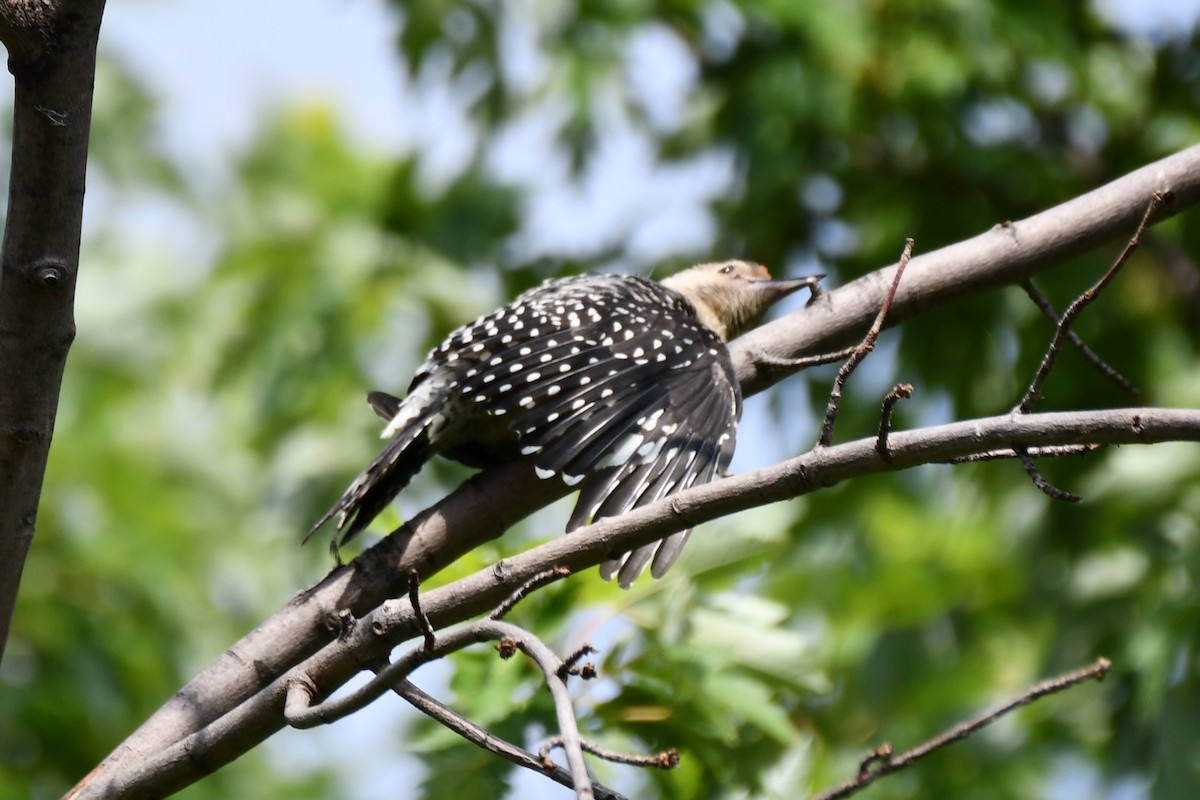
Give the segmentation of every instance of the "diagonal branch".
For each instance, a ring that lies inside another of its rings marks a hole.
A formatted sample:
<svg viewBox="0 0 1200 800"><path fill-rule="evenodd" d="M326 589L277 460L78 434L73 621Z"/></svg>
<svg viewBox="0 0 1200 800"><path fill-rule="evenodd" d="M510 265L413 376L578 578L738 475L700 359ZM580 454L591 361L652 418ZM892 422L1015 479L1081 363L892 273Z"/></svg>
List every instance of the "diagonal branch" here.
<svg viewBox="0 0 1200 800"><path fill-rule="evenodd" d="M1067 689L1089 680L1102 681L1111 669L1111 663L1105 658L1100 658L1090 666L1039 682L1010 701L958 724L929 740L898 755L893 755L891 744L885 744L875 749L861 764L857 776L819 795L815 800L838 800L856 793L881 777L912 765L922 758L950 744L964 739L1015 710L1044 697Z"/></svg>
<svg viewBox="0 0 1200 800"><path fill-rule="evenodd" d="M931 310L992 289L1015 284L1109 242L1126 238L1145 213L1147 199L1157 192L1169 192L1171 200L1155 213L1156 223L1200 201L1200 144L1132 172L1099 188L1023 220L1006 223L974 237L912 258L888 315L887 327L895 326ZM826 353L856 344L874 319L891 282L894 265L869 274L835 290L824 292L811 306L760 327L737 340L732 347L743 391L751 395L780 379L782 371L768 363L760 367L748 354L763 353L778 360Z"/></svg>

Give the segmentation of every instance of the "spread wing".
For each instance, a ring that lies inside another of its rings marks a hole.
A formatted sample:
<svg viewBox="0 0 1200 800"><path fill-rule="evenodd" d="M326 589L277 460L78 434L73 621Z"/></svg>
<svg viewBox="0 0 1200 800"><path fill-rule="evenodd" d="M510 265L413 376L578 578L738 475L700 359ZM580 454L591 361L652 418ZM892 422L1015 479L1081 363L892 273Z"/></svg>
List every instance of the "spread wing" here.
<svg viewBox="0 0 1200 800"><path fill-rule="evenodd" d="M686 300L656 284L629 277L593 276L560 282L543 300L538 288L520 297L511 310L524 324L514 332L512 324L478 328L467 346L482 356L459 382L461 393L474 396L490 416L507 416L523 455L532 456L540 477L560 476L569 485L580 484L580 495L567 527L570 531L600 517L614 516L694 485L707 482L725 471L732 456L742 398L725 344L698 320ZM603 569L607 578L617 574L623 587L632 582L652 558L654 575L659 576L675 561L689 533L685 531L612 561Z"/></svg>

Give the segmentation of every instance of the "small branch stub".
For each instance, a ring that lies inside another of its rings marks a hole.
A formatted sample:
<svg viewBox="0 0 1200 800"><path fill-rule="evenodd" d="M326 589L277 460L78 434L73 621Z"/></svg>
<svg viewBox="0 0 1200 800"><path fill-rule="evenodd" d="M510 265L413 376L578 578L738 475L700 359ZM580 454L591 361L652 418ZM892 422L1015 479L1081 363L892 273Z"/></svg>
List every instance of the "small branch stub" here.
<svg viewBox="0 0 1200 800"><path fill-rule="evenodd" d="M538 573L532 577L514 591L498 606L490 613L488 618L492 620L500 620L510 612L526 595L540 587L570 575L570 569L562 566L556 566Z"/></svg>
<svg viewBox="0 0 1200 800"><path fill-rule="evenodd" d="M896 404L902 399L910 398L914 390L913 384L901 384L894 387L883 400L876 446L876 450L885 461L891 461L892 457L888 447L888 437L891 429L892 413Z"/></svg>
<svg viewBox="0 0 1200 800"><path fill-rule="evenodd" d="M565 658L557 673L560 679L564 680L571 675L578 675L586 680L595 677L596 673L594 667L589 663L577 667L578 662L588 655L598 653L597 649L589 643L586 643Z"/></svg>
<svg viewBox="0 0 1200 800"><path fill-rule="evenodd" d="M894 749L892 743L886 742L869 752L861 761L858 770L858 775L863 776L869 773L872 769L890 762Z"/></svg>
<svg viewBox="0 0 1200 800"><path fill-rule="evenodd" d="M419 593L420 579L418 571L414 568L409 570L408 579L408 591L410 603L417 621L422 631L425 650L431 652L437 644L437 637L431 622L421 607Z"/></svg>
<svg viewBox="0 0 1200 800"><path fill-rule="evenodd" d="M516 654L518 647L518 643L512 638L505 637L500 639L496 645L496 649L501 659L507 660L511 658Z"/></svg>
<svg viewBox="0 0 1200 800"><path fill-rule="evenodd" d="M69 273L69 267L65 262L59 259L43 259L34 263L29 273L33 282L40 286L51 289L67 284Z"/></svg>

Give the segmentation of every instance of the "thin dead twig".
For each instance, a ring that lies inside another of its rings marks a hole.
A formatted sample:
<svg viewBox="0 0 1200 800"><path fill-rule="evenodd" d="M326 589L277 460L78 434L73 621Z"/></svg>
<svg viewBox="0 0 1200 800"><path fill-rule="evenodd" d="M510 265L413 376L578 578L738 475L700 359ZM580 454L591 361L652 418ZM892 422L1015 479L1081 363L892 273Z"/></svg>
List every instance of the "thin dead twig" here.
<svg viewBox="0 0 1200 800"><path fill-rule="evenodd" d="M907 767L929 754L950 744L959 741L1017 709L1048 695L1056 693L1089 680L1102 680L1111 669L1111 661L1102 657L1090 666L1039 682L1008 702L958 724L927 741L894 757L890 743L880 746L864 758L855 777L817 796L814 800L837 800L854 794L883 776Z"/></svg>
<svg viewBox="0 0 1200 800"><path fill-rule="evenodd" d="M420 577L418 572L415 568L408 571L408 592L410 603L424 638L424 646L426 650L432 650L437 642L435 631L428 617L421 608L419 596Z"/></svg>
<svg viewBox="0 0 1200 800"><path fill-rule="evenodd" d="M1017 458L1021 461L1023 467L1036 487L1045 494L1053 499L1068 502L1080 502L1083 497L1059 488L1055 486L1041 474L1029 452L1024 447L1014 447L1013 449Z"/></svg>
<svg viewBox="0 0 1200 800"><path fill-rule="evenodd" d="M1029 386L1014 412L1020 414L1029 413L1040 396L1045 383L1061 352L1063 341L1069 339L1077 344L1086 357L1091 352L1070 329L1074 321L1114 278L1140 244L1142 236L1155 211L1170 199L1170 192L1155 191L1133 234L1116 260L1097 282L1075 298L1057 321L1055 333ZM1080 502L1082 497L1057 487L1041 474L1027 449L1014 445L1013 450L1036 487L1050 498L1067 502ZM1023 285L1030 297L1053 319L1055 315L1047 300L1026 280ZM1089 359L1105 375L1132 388L1131 384L1092 353Z"/></svg>
<svg viewBox="0 0 1200 800"><path fill-rule="evenodd" d="M570 575L570 569L562 566L556 566L538 573L533 576L513 592L489 614L488 619L499 620L505 616L523 599L531 592L540 587Z"/></svg>
<svg viewBox="0 0 1200 800"><path fill-rule="evenodd" d="M885 461L891 461L891 456L887 442L891 427L892 413L895 405L902 399L911 398L914 389L911 384L901 384L894 387L884 398L881 409L881 413L876 446L876 450Z"/></svg>
<svg viewBox="0 0 1200 800"><path fill-rule="evenodd" d="M1074 321L1082 312L1114 278L1140 244L1142 236L1155 211L1169 199L1170 192L1155 191L1137 227L1121 253L1113 264L1095 284L1083 292L1067 307L1057 325L1054 336L1030 385L1016 409L1017 413L1028 413L1040 395L1045 382L1059 355L1063 341L1067 336Z"/></svg>
<svg viewBox="0 0 1200 800"><path fill-rule="evenodd" d="M1140 396L1140 390L1119 372L1105 361L1094 351L1072 330L1068 330L1066 336L1068 341L1076 347L1083 357L1101 373L1119 388L1135 397ZM1061 319L1047 297L1033 284L1032 279L1025 279L1020 285L1034 303L1056 327L1061 325Z"/></svg>
<svg viewBox="0 0 1200 800"><path fill-rule="evenodd" d="M646 767L653 767L665 770L677 768L679 761L679 752L674 748L670 748L660 753L652 755L642 755L623 753L607 749L584 737L580 742L584 751L610 762ZM563 746L562 737L553 737L545 742L539 750L539 756L547 767L553 766L554 762L550 758L550 751Z"/></svg>
<svg viewBox="0 0 1200 800"><path fill-rule="evenodd" d="M576 667L578 661L590 654L594 654L599 651L589 643L585 643L575 651L563 659L563 662L559 668L558 675L564 680L571 675L578 675L587 681L596 676L595 668L589 663Z"/></svg>
<svg viewBox="0 0 1200 800"><path fill-rule="evenodd" d="M895 296L901 277L911 257L914 244L913 238L908 238L902 253L889 290L871 327L858 346L854 348L849 358L841 367L834 381L817 447L825 447L830 445L843 389L845 382L865 357L872 351Z"/></svg>

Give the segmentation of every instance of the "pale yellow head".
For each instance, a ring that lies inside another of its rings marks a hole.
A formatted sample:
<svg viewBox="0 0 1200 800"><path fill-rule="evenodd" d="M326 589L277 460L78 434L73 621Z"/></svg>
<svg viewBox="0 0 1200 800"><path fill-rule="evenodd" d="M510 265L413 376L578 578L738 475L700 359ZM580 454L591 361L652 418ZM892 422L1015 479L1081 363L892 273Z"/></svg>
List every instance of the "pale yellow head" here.
<svg viewBox="0 0 1200 800"><path fill-rule="evenodd" d="M663 279L661 284L687 298L695 308L702 323L727 341L754 327L773 303L804 286L816 286L822 276L813 276L790 280L773 280L765 266L739 259L696 265Z"/></svg>

